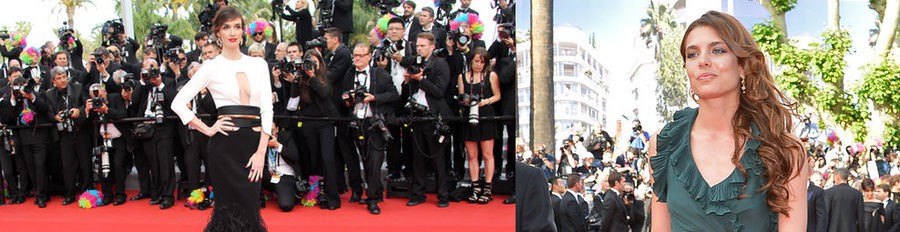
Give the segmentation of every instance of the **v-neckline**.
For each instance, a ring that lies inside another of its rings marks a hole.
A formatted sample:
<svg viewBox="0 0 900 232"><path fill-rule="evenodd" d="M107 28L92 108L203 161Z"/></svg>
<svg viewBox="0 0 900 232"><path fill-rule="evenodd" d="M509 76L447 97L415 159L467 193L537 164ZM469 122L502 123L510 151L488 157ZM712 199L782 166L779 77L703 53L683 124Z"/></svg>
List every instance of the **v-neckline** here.
<svg viewBox="0 0 900 232"><path fill-rule="evenodd" d="M699 110L694 112L693 118L688 126L688 131L687 136L688 138L687 149L690 160L693 164L693 170L700 176L704 183L708 188L712 188L719 185L723 184L727 180L739 172L736 165L729 174L714 184L710 184L706 177L700 172L698 163L697 163L693 154L693 149L691 145L692 143L692 139L691 134L693 130L693 126L699 114ZM741 149L741 154L739 159L739 163L743 161L748 140L743 143L744 144Z"/></svg>

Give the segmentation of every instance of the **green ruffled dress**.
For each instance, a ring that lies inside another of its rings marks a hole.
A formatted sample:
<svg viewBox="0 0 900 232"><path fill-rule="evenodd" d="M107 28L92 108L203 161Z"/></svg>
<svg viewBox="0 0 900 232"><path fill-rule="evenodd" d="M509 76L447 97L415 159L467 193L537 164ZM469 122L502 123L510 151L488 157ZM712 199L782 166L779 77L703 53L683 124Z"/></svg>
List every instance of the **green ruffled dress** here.
<svg viewBox="0 0 900 232"><path fill-rule="evenodd" d="M752 138L747 141L740 161L745 167L748 174L748 184L745 191L741 192L745 179L737 169L720 183L710 186L701 175L691 154L690 141L691 128L699 111L695 108L686 108L675 113L673 122L668 123L657 136L657 154L650 159L653 170L654 183L653 188L660 201L667 203L671 220L672 231L777 231L777 215L766 205L765 192L758 192L765 180L763 176L765 167L757 155L757 149L761 143L759 140ZM756 137L759 132L755 125L751 125L751 133ZM744 198L738 199L743 194Z"/></svg>

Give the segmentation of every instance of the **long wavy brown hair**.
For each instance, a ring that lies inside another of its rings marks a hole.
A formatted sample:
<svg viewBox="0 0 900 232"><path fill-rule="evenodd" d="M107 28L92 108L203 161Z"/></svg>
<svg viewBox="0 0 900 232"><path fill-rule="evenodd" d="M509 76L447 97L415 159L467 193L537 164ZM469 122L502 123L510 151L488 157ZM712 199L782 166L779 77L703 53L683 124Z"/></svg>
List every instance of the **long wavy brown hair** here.
<svg viewBox="0 0 900 232"><path fill-rule="evenodd" d="M764 177L766 181L759 192L765 191L768 206L775 212L787 215L791 208L788 204L789 195L788 182L792 179L799 176L804 160L799 151L803 150L801 142L791 135L792 116L796 116L797 105L775 86L773 78L767 67L765 57L750 34L737 19L730 15L714 11L709 11L690 24L685 33L680 48L683 61L686 57L686 38L691 31L699 27L708 26L716 31L736 57L744 73L746 91L740 95L740 103L732 121L735 139L734 150L731 160L746 180L748 176L746 169L739 161L743 141L751 137L750 126L751 121L758 127L760 134L756 139L762 142L757 152L765 168ZM746 190L746 181L741 191Z"/></svg>

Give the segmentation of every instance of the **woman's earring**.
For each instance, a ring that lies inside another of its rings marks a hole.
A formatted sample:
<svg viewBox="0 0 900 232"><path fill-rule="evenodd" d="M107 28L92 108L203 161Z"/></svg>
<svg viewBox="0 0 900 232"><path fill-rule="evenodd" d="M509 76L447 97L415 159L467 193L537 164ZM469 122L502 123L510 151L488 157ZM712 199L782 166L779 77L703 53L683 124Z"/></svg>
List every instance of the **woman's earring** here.
<svg viewBox="0 0 900 232"><path fill-rule="evenodd" d="M221 39L217 39L216 41L216 45L221 48L222 47L222 43Z"/></svg>
<svg viewBox="0 0 900 232"><path fill-rule="evenodd" d="M745 81L745 77L742 73L741 75L741 87L742 93L745 93L746 91Z"/></svg>
<svg viewBox="0 0 900 232"><path fill-rule="evenodd" d="M699 102L699 96L692 91L691 92L691 97L695 102Z"/></svg>

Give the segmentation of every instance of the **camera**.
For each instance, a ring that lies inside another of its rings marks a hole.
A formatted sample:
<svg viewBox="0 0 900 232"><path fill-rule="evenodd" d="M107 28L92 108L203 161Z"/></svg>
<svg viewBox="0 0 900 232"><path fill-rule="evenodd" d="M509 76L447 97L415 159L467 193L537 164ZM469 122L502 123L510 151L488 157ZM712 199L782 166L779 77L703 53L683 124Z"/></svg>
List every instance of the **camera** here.
<svg viewBox="0 0 900 232"><path fill-rule="evenodd" d="M404 57L401 61L400 65L405 68L407 73L410 74L417 74L422 72L424 68L424 58L420 56L406 56L408 57Z"/></svg>
<svg viewBox="0 0 900 232"><path fill-rule="evenodd" d="M636 125L638 126L635 126L632 128L634 132L634 133L639 134L643 131L642 128L642 126L640 125Z"/></svg>
<svg viewBox="0 0 900 232"><path fill-rule="evenodd" d="M98 179L105 178L109 176L110 168L109 155L109 151L112 147L112 143L111 139L107 138L103 138L102 144L99 146L93 148L92 151L94 158L93 164L94 166L94 173Z"/></svg>
<svg viewBox="0 0 900 232"><path fill-rule="evenodd" d="M323 36L318 36L320 37L311 40L304 43L304 47L307 49L311 49L317 47L322 48L326 48L327 44L326 43L327 39Z"/></svg>
<svg viewBox="0 0 900 232"><path fill-rule="evenodd" d="M304 59L301 64L300 62L301 70L306 71L315 71L316 65L316 61L311 59Z"/></svg>
<svg viewBox="0 0 900 232"><path fill-rule="evenodd" d="M465 47L469 43L471 38L467 35L464 34L464 29L460 27L456 30L451 30L448 34L448 39L449 39L455 42L459 45L456 49L462 49L462 47Z"/></svg>
<svg viewBox="0 0 900 232"><path fill-rule="evenodd" d="M169 48L164 55L164 58L168 59L171 62L175 64L180 65L181 64L183 60L179 57L179 54L183 52L180 48Z"/></svg>
<svg viewBox="0 0 900 232"><path fill-rule="evenodd" d="M124 25L121 18L117 19L109 20L104 23L101 29L102 37L103 38L102 43L103 46L118 45L122 45L125 41L120 41L119 35L125 32L124 29Z"/></svg>
<svg viewBox="0 0 900 232"><path fill-rule="evenodd" d="M372 58L375 60L379 60L383 57L387 57L404 49L404 44L403 40L399 40L395 42L392 42L388 39L384 39L380 45L376 49L375 56Z"/></svg>
<svg viewBox="0 0 900 232"><path fill-rule="evenodd" d="M57 123L57 130L61 132L65 131L66 132L73 132L74 123L71 118L72 115L70 110L66 109L59 112L58 112L57 116L63 119L63 121Z"/></svg>
<svg viewBox="0 0 900 232"><path fill-rule="evenodd" d="M469 123L475 125L479 124L479 108L478 104L481 99L479 95L475 94L461 94L453 97L459 101L460 105L464 106L469 108L469 112L467 118Z"/></svg>
<svg viewBox="0 0 900 232"><path fill-rule="evenodd" d="M442 10L446 12L450 12L452 9L453 5L455 5L457 1L455 0L442 0L444 1L440 1L440 3L437 7Z"/></svg>
<svg viewBox="0 0 900 232"><path fill-rule="evenodd" d="M13 91L15 96L20 98L24 96L22 96L22 92L30 93L34 92L33 90L33 86L34 82L26 80L24 77L19 76L18 78L14 79L10 85L10 86Z"/></svg>
<svg viewBox="0 0 900 232"><path fill-rule="evenodd" d="M146 69L142 70L141 75L141 80L146 81L147 81L151 78L155 78L159 77L160 73L160 70L157 68L149 68L151 69Z"/></svg>
<svg viewBox="0 0 900 232"><path fill-rule="evenodd" d="M102 52L95 52L91 54L94 58L94 60L96 64L103 64L105 62L104 57Z"/></svg>
<svg viewBox="0 0 900 232"><path fill-rule="evenodd" d="M146 43L146 47L158 47L162 46L168 29L168 24L158 24L158 23L151 26L150 30L150 34L148 36Z"/></svg>
<svg viewBox="0 0 900 232"><path fill-rule="evenodd" d="M219 5L213 3L209 3L203 11L200 12L197 16L201 26L199 31L210 33L212 28L212 21L215 15L219 9ZM278 11L272 11L275 12L280 12Z"/></svg>
<svg viewBox="0 0 900 232"><path fill-rule="evenodd" d="M513 39L515 36L515 28L513 24L511 23L504 23L497 26L503 28L498 31L498 37L501 39L507 39L512 37Z"/></svg>
<svg viewBox="0 0 900 232"><path fill-rule="evenodd" d="M3 29L5 30L0 30L0 39L5 40L10 38L11 37L9 32L8 31L8 30Z"/></svg>
<svg viewBox="0 0 900 232"><path fill-rule="evenodd" d="M444 121L441 115L438 115L438 116L434 122L434 127L435 129L433 134L439 143L444 143L447 137L448 137L452 135L452 130L449 125L445 122Z"/></svg>
<svg viewBox="0 0 900 232"><path fill-rule="evenodd" d="M500 0L495 0L492 4L492 8L498 9L493 19L496 23L510 23L514 21L514 15L515 11L514 7L515 3L514 0L509 0L508 4L506 9L502 9L500 4Z"/></svg>
<svg viewBox="0 0 900 232"><path fill-rule="evenodd" d="M9 129L4 126L3 127L0 131L0 139L2 139L3 147L3 149L10 153L11 155L15 155L16 153L15 146L16 148L16 143L15 138L11 129Z"/></svg>
<svg viewBox="0 0 900 232"><path fill-rule="evenodd" d="M155 97L154 95L155 102L152 103L154 104L153 111L153 117L155 121L153 121L157 124L163 123L165 115L164 114L163 108L164 98L164 93L160 92L157 92Z"/></svg>
<svg viewBox="0 0 900 232"><path fill-rule="evenodd" d="M377 114L373 117L372 121L373 120L368 129L370 131L376 130L376 131L380 132L385 142L388 143L393 140L393 138L389 132L387 127L386 126L386 120L384 115L382 114Z"/></svg>
<svg viewBox="0 0 900 232"><path fill-rule="evenodd" d="M381 11L381 15L384 15L390 13L392 8L394 8L400 6L400 1L396 0L366 0L366 4L367 4L373 7L379 8Z"/></svg>
<svg viewBox="0 0 900 232"><path fill-rule="evenodd" d="M345 92L343 93L348 95L348 99L344 99L351 105L354 105L363 102L365 98L365 94L368 93L367 88L367 86L356 83L356 87L352 89Z"/></svg>
<svg viewBox="0 0 900 232"><path fill-rule="evenodd" d="M68 51L74 48L68 43L70 39L74 39L74 30L68 26L67 22L63 22L63 25L57 30L57 34L59 39L59 46L64 50Z"/></svg>
<svg viewBox="0 0 900 232"><path fill-rule="evenodd" d="M428 111L428 107L422 104L417 102L414 98L410 98L404 106L405 109L409 110L410 113L415 116L422 116L427 115Z"/></svg>
<svg viewBox="0 0 900 232"><path fill-rule="evenodd" d="M317 27L320 31L324 31L325 28L333 27L333 22L334 8L333 1L329 1L319 1L317 8L320 14L319 24ZM306 48L309 49L309 47Z"/></svg>

